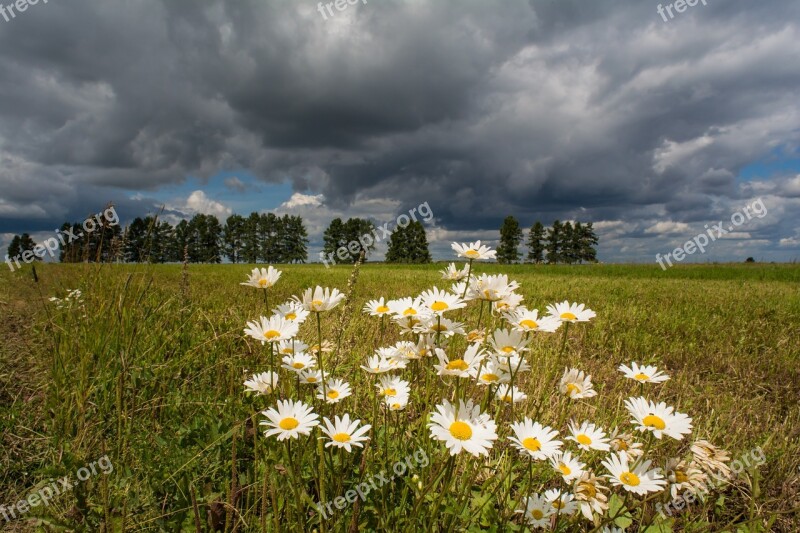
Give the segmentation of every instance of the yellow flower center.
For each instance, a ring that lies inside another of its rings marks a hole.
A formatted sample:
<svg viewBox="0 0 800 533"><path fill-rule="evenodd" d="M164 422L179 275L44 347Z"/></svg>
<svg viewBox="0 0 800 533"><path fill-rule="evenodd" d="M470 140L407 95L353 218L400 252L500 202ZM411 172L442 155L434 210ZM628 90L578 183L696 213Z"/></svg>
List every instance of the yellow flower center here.
<svg viewBox="0 0 800 533"><path fill-rule="evenodd" d="M432 331L444 332L447 331L447 326L443 324L439 325L440 324L433 324L431 328Z"/></svg>
<svg viewBox="0 0 800 533"><path fill-rule="evenodd" d="M630 448L628 444L625 440L621 439L618 439L613 442L618 451L626 451Z"/></svg>
<svg viewBox="0 0 800 533"><path fill-rule="evenodd" d="M380 313L384 313L390 310L389 309L387 306L383 305L376 307L376 312Z"/></svg>
<svg viewBox="0 0 800 533"><path fill-rule="evenodd" d="M392 388L387 388L383 390L383 395L392 397L397 395L397 393L396 389Z"/></svg>
<svg viewBox="0 0 800 533"><path fill-rule="evenodd" d="M479 252L473 249L468 249L468 250L464 252L464 255L469 258L474 259L479 257L480 256Z"/></svg>
<svg viewBox="0 0 800 533"><path fill-rule="evenodd" d="M431 305L431 309L436 312L448 310L449 306L446 302L440 301L436 301Z"/></svg>
<svg viewBox="0 0 800 533"><path fill-rule="evenodd" d="M511 353L515 351L515 348L512 346L505 346L501 348L501 351L508 354L509 353Z"/></svg>
<svg viewBox="0 0 800 533"><path fill-rule="evenodd" d="M558 466L558 470L565 476L569 476L572 472L569 466L563 462L560 462Z"/></svg>
<svg viewBox="0 0 800 533"><path fill-rule="evenodd" d="M337 433L331 438L335 441L341 443L345 443L350 441L351 439L350 435L345 433Z"/></svg>
<svg viewBox="0 0 800 533"><path fill-rule="evenodd" d="M634 486L634 487L639 485L640 481L639 477L635 474L631 472L625 472L620 475L620 479L625 485Z"/></svg>
<svg viewBox="0 0 800 533"><path fill-rule="evenodd" d="M556 509L560 509L564 508L566 504L559 498L559 499L553 501L552 503L552 507Z"/></svg>
<svg viewBox="0 0 800 533"><path fill-rule="evenodd" d="M299 424L298 420L292 417L288 417L283 419L279 423L279 427L284 430L292 430L296 428Z"/></svg>
<svg viewBox="0 0 800 533"><path fill-rule="evenodd" d="M531 437L523 439L522 444L527 450L536 452L541 450L541 444L538 439Z"/></svg>
<svg viewBox="0 0 800 533"><path fill-rule="evenodd" d="M323 306L323 301L319 300L312 300L311 304L312 308L316 308L315 309L320 307Z"/></svg>
<svg viewBox="0 0 800 533"><path fill-rule="evenodd" d="M463 371L468 370L469 366L464 360L460 359L455 360L451 361L444 367L448 370L454 370Z"/></svg>
<svg viewBox="0 0 800 533"><path fill-rule="evenodd" d="M268 339L273 339L281 336L280 332L276 330L269 330L265 332L264 333L264 337Z"/></svg>
<svg viewBox="0 0 800 533"><path fill-rule="evenodd" d="M260 287L264 287L268 286L268 280L264 278L260 278L262 279L259 279L258 284Z"/></svg>
<svg viewBox="0 0 800 533"><path fill-rule="evenodd" d="M294 320L298 317L297 316L295 313L292 312L285 314L285 318L288 320Z"/></svg>
<svg viewBox="0 0 800 533"><path fill-rule="evenodd" d="M570 395L580 393L581 391L580 387L573 383L569 383L566 387L566 391L567 395Z"/></svg>
<svg viewBox="0 0 800 533"><path fill-rule="evenodd" d="M502 401L509 403L510 403L513 401L513 397L510 395L507 394L502 397Z"/></svg>
<svg viewBox="0 0 800 533"><path fill-rule="evenodd" d="M404 312L403 310L403 315L406 316L413 316L417 314L417 312L415 309L408 307Z"/></svg>
<svg viewBox="0 0 800 533"><path fill-rule="evenodd" d="M581 434L576 437L576 439L578 443L583 445L588 446L592 444L592 439L586 435L585 434Z"/></svg>
<svg viewBox="0 0 800 533"><path fill-rule="evenodd" d="M530 329L534 329L538 328L538 323L534 321L529 319L525 319L520 322L520 325L526 328Z"/></svg>
<svg viewBox="0 0 800 533"><path fill-rule="evenodd" d="M396 410L401 408L401 404L399 403L393 403L392 405L391 403L391 408Z"/></svg>
<svg viewBox="0 0 800 533"><path fill-rule="evenodd" d="M561 320L576 320L577 316L574 314L570 312L565 312L560 315Z"/></svg>
<svg viewBox="0 0 800 533"><path fill-rule="evenodd" d="M466 423L461 421L454 421L450 426L449 430L452 436L457 439L462 441L469 440L472 436L472 430L470 426Z"/></svg>
<svg viewBox="0 0 800 533"><path fill-rule="evenodd" d="M317 381L315 377L311 376L310 376L306 378L306 381L309 383L315 383Z"/></svg>
<svg viewBox="0 0 800 533"><path fill-rule="evenodd" d="M531 516L536 520L540 520L544 517L544 513L539 509L535 509L531 511Z"/></svg>
<svg viewBox="0 0 800 533"><path fill-rule="evenodd" d="M305 368L305 364L301 362L297 361L299 362L293 362L291 366L295 369L301 369Z"/></svg>
<svg viewBox="0 0 800 533"><path fill-rule="evenodd" d="M330 399L337 399L339 396L339 392L335 390L329 390L327 393L327 397Z"/></svg>
<svg viewBox="0 0 800 533"><path fill-rule="evenodd" d="M641 373L634 375L634 379L638 380L639 381L646 381L650 379L650 378L648 375Z"/></svg>
<svg viewBox="0 0 800 533"><path fill-rule="evenodd" d="M674 473L676 482L679 483L683 483L687 482L689 478L688 477L684 472L677 470Z"/></svg>
<svg viewBox="0 0 800 533"><path fill-rule="evenodd" d="M474 332L470 332L467 336L467 341L472 342L479 340L481 340L483 337L482 333L478 331L472 331Z"/></svg>
<svg viewBox="0 0 800 533"><path fill-rule="evenodd" d="M644 417L643 422L645 426L657 429L658 430L664 430L666 426L664 420L657 416L652 414Z"/></svg>
<svg viewBox="0 0 800 533"><path fill-rule="evenodd" d="M597 490L593 484L588 482L579 482L577 492L578 492L584 495L589 499L594 499L597 493Z"/></svg>
<svg viewBox="0 0 800 533"><path fill-rule="evenodd" d="M491 373L486 373L481 376L481 379L486 382L496 382L499 380L499 376L495 374Z"/></svg>

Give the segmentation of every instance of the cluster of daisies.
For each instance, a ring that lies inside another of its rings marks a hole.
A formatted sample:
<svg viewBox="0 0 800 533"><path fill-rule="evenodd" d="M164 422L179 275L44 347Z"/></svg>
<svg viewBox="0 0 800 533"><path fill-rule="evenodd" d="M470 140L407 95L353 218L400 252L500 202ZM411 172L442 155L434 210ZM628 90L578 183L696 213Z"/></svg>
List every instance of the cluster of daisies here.
<svg viewBox="0 0 800 533"><path fill-rule="evenodd" d="M83 298L82 291L78 289L67 290L67 294L63 299L55 296L49 298L49 301L55 304L58 309L69 308L83 305Z"/></svg>
<svg viewBox="0 0 800 533"><path fill-rule="evenodd" d="M656 442L666 438L681 442L692 430L692 418L661 402L656 403L641 395L624 401L634 431L645 438L637 439L635 433L615 428L610 432L591 421L570 421L565 434L530 418L514 419L513 405L529 398L519 383L519 375L530 371L531 344L535 334L553 334L562 327L565 340L569 325L589 321L597 315L582 304L567 301L547 306L545 314L523 305L518 283L504 275L473 274L473 262L495 258L495 252L479 242L451 245L458 256L467 260L462 268L451 262L441 273L443 280L452 283L448 291L434 287L414 297L369 300L363 312L380 319L381 340L387 322L395 325L404 340L375 350L360 367L374 380L375 398L389 411L403 411L411 400L411 387L406 370L435 373L450 388L448 395L435 406L427 419L431 438L444 444L450 455L487 456L505 431L505 439L532 467L539 462L559 485L540 494L520 488L520 508L516 509L530 527L551 527L552 520L579 514L597 525L608 508L609 484L636 496L667 491L674 494L703 485L710 474L726 468L727 454L702 440L692 445L692 457L670 459L662 471L648 456ZM298 393L304 385L314 387L313 406L299 400L279 400L276 406L263 411L265 435L282 441L310 435L318 425L326 445L349 451L367 442L371 427L348 414L321 418L314 410L334 413L337 405L353 393L348 383L325 373L324 358L334 348L321 337L320 316L340 304L345 296L335 289L316 287L278 306L272 315L248 323L244 333L269 347L270 369L245 381L246 389L266 396L277 389L282 372L295 380ZM590 399L597 395L590 376L578 368L566 368L557 387L565 401ZM623 375L643 387L666 382L670 377L653 366L639 366L636 362L619 368ZM511 407L511 423L501 429L482 405L472 398L479 391ZM279 280L281 273L271 267L253 270L246 284L267 291ZM318 331L317 345L309 346L297 338L300 326L313 315ZM459 321L465 308L473 302L480 306L478 324L474 329ZM274 361L280 357L280 371Z"/></svg>

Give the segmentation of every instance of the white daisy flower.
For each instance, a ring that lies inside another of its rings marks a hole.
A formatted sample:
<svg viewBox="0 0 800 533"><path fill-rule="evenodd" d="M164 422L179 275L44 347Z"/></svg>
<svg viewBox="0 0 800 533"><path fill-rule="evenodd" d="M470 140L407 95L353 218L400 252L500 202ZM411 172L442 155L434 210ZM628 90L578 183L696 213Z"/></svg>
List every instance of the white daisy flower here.
<svg viewBox="0 0 800 533"><path fill-rule="evenodd" d="M497 357L496 361L499 367L503 369L505 372L509 373L513 372L515 376L522 373L525 373L531 370L530 366L522 355L513 355L509 357Z"/></svg>
<svg viewBox="0 0 800 533"><path fill-rule="evenodd" d="M290 301L278 306L274 313L275 314L280 316L286 320L300 324L304 323L310 313L297 303L298 302Z"/></svg>
<svg viewBox="0 0 800 533"><path fill-rule="evenodd" d="M409 382L393 376L383 376L376 385L379 395L386 397L407 396L410 394L410 389Z"/></svg>
<svg viewBox="0 0 800 533"><path fill-rule="evenodd" d="M329 403L337 403L351 395L351 389L348 383L340 379L326 380L324 391L322 385L319 386L316 397Z"/></svg>
<svg viewBox="0 0 800 533"><path fill-rule="evenodd" d="M409 318L418 317L425 314L425 311L421 304L421 300L417 298L406 297L406 298L391 300L386 303L386 306L389 307L390 311L395 317L408 319Z"/></svg>
<svg viewBox="0 0 800 533"><path fill-rule="evenodd" d="M513 330L497 329L490 339L490 344L497 354L501 356L507 356L516 355L528 350L527 346L528 342L520 331Z"/></svg>
<svg viewBox="0 0 800 533"><path fill-rule="evenodd" d="M504 317L507 321L515 330L523 332L555 332L561 325L561 321L551 316L547 316L539 317L537 309L529 310L524 307L520 307L512 311L504 313Z"/></svg>
<svg viewBox="0 0 800 533"><path fill-rule="evenodd" d="M514 292L509 292L509 293L502 295L500 299L495 301L493 305L493 309L494 311L503 313L512 311L520 306L524 298L522 295Z"/></svg>
<svg viewBox="0 0 800 533"><path fill-rule="evenodd" d="M359 447L363 447L363 443L370 439L366 435L372 427L368 424L359 427L360 420L351 421L349 414L345 413L342 417L335 416L333 424L327 417L323 418L324 426L321 427L322 432L330 438L330 442L325 443L325 447L334 446L340 448L344 448L347 452L351 452L353 446Z"/></svg>
<svg viewBox="0 0 800 533"><path fill-rule="evenodd" d="M488 451L492 446L497 437L495 422L486 414L480 413L480 406L475 404L470 399L465 403L460 399L458 409L445 399L442 404L436 406L436 412L431 414L429 425L432 439L444 442L451 455L456 455L463 450L475 456L488 455Z"/></svg>
<svg viewBox="0 0 800 533"><path fill-rule="evenodd" d="M317 363L316 359L310 355L302 352L299 352L295 354L282 357L282 367L293 372L299 373L315 367Z"/></svg>
<svg viewBox="0 0 800 533"><path fill-rule="evenodd" d="M255 392L264 395L271 393L277 386L279 378L278 374L271 371L254 374L250 379L244 382L244 385L248 392Z"/></svg>
<svg viewBox="0 0 800 533"><path fill-rule="evenodd" d="M466 303L457 296L446 291L441 290L435 287L420 294L421 305L425 308L427 314L439 316L446 312L465 307Z"/></svg>
<svg viewBox="0 0 800 533"><path fill-rule="evenodd" d="M544 497L550 504L553 510L553 514L558 514L564 516L570 516L576 513L578 509L578 504L575 500L573 494L566 492L562 492L558 489L551 489L544 492Z"/></svg>
<svg viewBox="0 0 800 533"><path fill-rule="evenodd" d="M559 387L560 392L567 395L572 399L580 399L593 397L598 394L593 388L591 380L591 375L587 375L582 371L574 369L565 369L565 372L561 379Z"/></svg>
<svg viewBox="0 0 800 533"><path fill-rule="evenodd" d="M345 299L345 295L335 288L331 289L318 286L315 289L309 288L304 291L301 297L294 296L294 300L300 304L304 309L310 312L323 312L328 311L336 307Z"/></svg>
<svg viewBox="0 0 800 533"><path fill-rule="evenodd" d="M609 491L608 487L600 483L600 479L591 472L586 470L574 483L574 493L576 500L579 504L582 515L590 522L594 522L594 514L601 516L608 510L608 496L604 493Z"/></svg>
<svg viewBox="0 0 800 533"><path fill-rule="evenodd" d="M306 384L318 386L322 383L323 376L321 370L309 369L299 372L299 378L301 383ZM329 373L325 372L325 378L327 379Z"/></svg>
<svg viewBox="0 0 800 533"><path fill-rule="evenodd" d="M497 385L503 383L508 383L510 380L510 375L506 369L493 359L489 359L488 363L482 366L479 371L477 378L477 383L484 386L493 385Z"/></svg>
<svg viewBox="0 0 800 533"><path fill-rule="evenodd" d="M630 433L623 432L615 428L612 432L609 443L612 451L626 455L634 460L644 454L641 443L635 441L634 436Z"/></svg>
<svg viewBox="0 0 800 533"><path fill-rule="evenodd" d="M556 304L547 306L548 313L563 322L587 322L596 316L595 312L585 307L585 304L570 303L569 301L565 300L566 301Z"/></svg>
<svg viewBox="0 0 800 533"><path fill-rule="evenodd" d="M438 334L442 337L448 338L454 336L455 334L464 335L465 331L462 323L456 322L443 317L424 316L417 325L414 326L412 330L414 333L425 334Z"/></svg>
<svg viewBox="0 0 800 533"><path fill-rule="evenodd" d="M480 240L472 243L452 243L451 248L457 253L458 257L463 257L472 260L481 260L496 259L496 251L490 249L488 246L482 245Z"/></svg>
<svg viewBox="0 0 800 533"><path fill-rule="evenodd" d="M524 515L525 522L532 528L550 528L550 518L553 513L553 508L550 502L542 495L532 494L534 495L523 498L522 502L523 508L515 510L515 513Z"/></svg>
<svg viewBox="0 0 800 533"><path fill-rule="evenodd" d="M682 440L684 436L690 434L692 429L692 419L685 414L674 412L674 408L667 405L663 402L656 404L642 397L626 399L625 404L633 419L631 423L638 424L637 429L642 432L649 431L660 440L664 434L677 440Z"/></svg>
<svg viewBox="0 0 800 533"><path fill-rule="evenodd" d="M549 459L554 470L561 475L564 481L568 483L580 477L585 470L585 464L572 456L571 452L565 451L552 455Z"/></svg>
<svg viewBox="0 0 800 533"><path fill-rule="evenodd" d="M392 347L394 351L393 357L396 358L406 360L406 361L420 359L421 356L417 348L417 344L409 341L399 341Z"/></svg>
<svg viewBox="0 0 800 533"><path fill-rule="evenodd" d="M484 274L474 278L470 282L468 291L470 299L477 299L491 302L495 302L504 298L519 288L519 284L515 281L509 281L508 276L504 274L493 275Z"/></svg>
<svg viewBox="0 0 800 533"><path fill-rule="evenodd" d="M371 300L367 302L363 308L363 312L371 315L372 316L382 316L390 312L390 308L385 303L384 297L381 297L377 300Z"/></svg>
<svg viewBox="0 0 800 533"><path fill-rule="evenodd" d="M528 396L517 387L509 385L500 385L495 393L495 397L505 403L511 404L512 403L519 403L525 401Z"/></svg>
<svg viewBox="0 0 800 533"><path fill-rule="evenodd" d="M610 450L609 440L604 431L588 421L584 421L580 426L571 421L569 426L571 434L567 439L576 442L579 448L585 451L593 450L606 451Z"/></svg>
<svg viewBox="0 0 800 533"><path fill-rule="evenodd" d="M451 262L444 270L440 271L443 280L452 281L459 281L463 279L468 275L467 271L468 269L466 265L461 269L458 269L455 263ZM462 294L461 292L456 294Z"/></svg>
<svg viewBox="0 0 800 533"><path fill-rule="evenodd" d="M299 328L298 324L288 321L277 315L273 315L272 317L268 318L261 316L258 321L253 321L247 322L248 327L244 329L244 333L259 341L263 344L267 342L276 343L283 340L287 340L297 335Z"/></svg>
<svg viewBox="0 0 800 533"><path fill-rule="evenodd" d="M292 355L298 353L306 352L309 347L308 345L301 341L296 339L292 339L290 340L285 340L278 343L276 348L276 352L282 355Z"/></svg>
<svg viewBox="0 0 800 533"><path fill-rule="evenodd" d="M398 369L397 363L392 363L391 360L378 353L369 357L366 365L361 365L361 368L369 373L375 374L379 374L396 370Z"/></svg>
<svg viewBox="0 0 800 533"><path fill-rule="evenodd" d="M313 412L311 407L300 401L296 402L289 400L284 401L278 401L277 408L271 408L261 413L269 419L258 422L260 425L264 425L270 428L264 432L266 437L277 435L278 440L285 440L291 438L297 438L301 435L309 435L312 429L319 424L319 416Z"/></svg>
<svg viewBox="0 0 800 533"><path fill-rule="evenodd" d="M399 394L395 396L391 396L387 395L383 397L384 406L392 411L401 411L405 409L409 401L409 398L408 394L403 395Z"/></svg>
<svg viewBox="0 0 800 533"><path fill-rule="evenodd" d="M512 423L511 426L515 436L509 438L522 455L531 457L536 460L545 460L559 453L563 442L555 439L559 433L548 426L544 426L526 417L522 422Z"/></svg>
<svg viewBox="0 0 800 533"><path fill-rule="evenodd" d="M246 282L240 283L242 285L250 286L262 289L267 289L275 285L281 275L281 271L279 271L270 265L268 268L254 268L251 272Z"/></svg>
<svg viewBox="0 0 800 533"><path fill-rule="evenodd" d="M439 376L455 376L461 378L475 377L481 362L486 355L479 345L474 344L469 346L460 358L450 359L444 350L437 348L435 351L440 362L434 366Z"/></svg>
<svg viewBox="0 0 800 533"><path fill-rule="evenodd" d="M633 469L630 467L627 455L620 454L616 454L601 462L610 474L610 479L611 483L617 486L621 486L626 490L638 495L644 495L650 492L659 492L665 487L666 482L658 469L648 470L651 464L651 460L647 460L639 464Z"/></svg>
<svg viewBox="0 0 800 533"><path fill-rule="evenodd" d="M654 366L639 366L636 362L632 362L630 367L621 364L618 368L625 376L625 377L636 381L640 383L659 383L669 380L669 376L660 371Z"/></svg>

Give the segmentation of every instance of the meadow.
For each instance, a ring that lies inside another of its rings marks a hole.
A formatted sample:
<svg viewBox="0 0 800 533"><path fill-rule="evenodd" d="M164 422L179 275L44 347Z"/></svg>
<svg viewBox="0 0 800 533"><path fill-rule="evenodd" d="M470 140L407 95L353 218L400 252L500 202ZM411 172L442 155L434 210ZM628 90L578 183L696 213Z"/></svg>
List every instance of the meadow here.
<svg viewBox="0 0 800 533"><path fill-rule="evenodd" d="M473 274L506 274L519 283L525 306L544 313L547 305L567 300L586 304L597 316L551 333L534 332L524 356L531 369L515 376L527 399L513 405L494 397L494 390L456 377L436 375L437 357L422 357L395 373L410 384L408 405L398 411L383 407L375 385L380 378L360 368L377 349L412 339L391 322L361 311L369 299L415 296L432 287L451 288L438 272L447 265L402 266L367 263L354 271L352 265L275 265L283 274L267 295L270 310L311 286L337 287L348 299L320 316L320 332L313 312L301 327L298 338L313 346L320 335L332 348L322 354L327 373L348 382L353 394L334 404L324 403L288 369L281 369L277 388L265 394L246 393L243 383L254 374L280 368L269 347L243 334L247 323L267 313L262 290L242 285L254 265L36 265L36 281L30 268L1 274L0 425L2 432L0 503L8 508L66 476L87 477L63 492L7 521L0 514L0 526L11 531L531 531L518 510L529 496L552 490L569 492L570 482L555 473L549 461L528 459L512 444L510 423L528 417L558 431L565 446L599 477L608 473L601 463L605 452L580 450L569 438L569 422L592 421L610 436L614 427L630 433L645 446L653 467L665 468L667 458L687 457L691 443L702 438L727 451L731 461L749 457L731 478L684 508L663 515L657 511L671 500L669 491L642 497L603 480L606 509L592 521L567 511L580 502L564 502L564 512L546 516L545 531L602 531L613 526L631 531L799 531L800 514L800 267L793 265L684 265L663 271L656 265L508 266L475 262ZM264 435L263 410L276 406L278 398L302 399L323 417L347 414L371 425L363 448L324 447L320 425L307 437L282 441ZM445 444L430 437L429 416L442 401L470 398L494 421L497 435L486 455L449 454ZM624 400L641 395L691 416L693 431L684 439L655 439L633 427ZM445 317L489 330L505 327L500 315L475 301ZM589 373L596 396L573 400L558 389L565 367ZM617 369L632 362L654 365L671 377L663 383L635 383ZM450 343L439 340L452 360L467 349L467 341L457 334ZM106 457L114 468L85 474L100 457ZM75 288L82 297L59 303L50 297L63 298Z"/></svg>

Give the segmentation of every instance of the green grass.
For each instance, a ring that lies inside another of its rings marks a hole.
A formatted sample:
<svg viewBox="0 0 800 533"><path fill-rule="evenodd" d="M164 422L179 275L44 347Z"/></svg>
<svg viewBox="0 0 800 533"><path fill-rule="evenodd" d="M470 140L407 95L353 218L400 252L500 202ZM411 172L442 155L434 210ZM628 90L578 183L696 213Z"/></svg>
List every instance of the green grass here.
<svg viewBox="0 0 800 533"><path fill-rule="evenodd" d="M3 432L0 504L18 502L51 478L67 476L107 453L114 465L113 474L93 476L47 506L34 507L25 517L40 519L6 525L12 530L196 531L193 497L205 532L209 523L234 525L241 531L276 530L309 530L323 525L292 493L304 490L316 501L318 466L314 444L294 449L303 481L297 483L279 445L253 430L254 413L274 404L274 398L244 396L242 384L247 374L268 369L266 349L243 338L244 323L264 312L257 290L241 286L251 265L189 265L187 286L180 266L37 265L38 284L28 270L0 274L3 340L0 356L0 426ZM590 323L572 327L564 356L559 356L561 335L536 337L532 345L532 371L520 383L532 399L519 410L563 431L565 418L593 420L607 429L628 423L622 400L639 392L615 368L622 363L652 363L664 368L673 378L644 392L694 417L693 438L706 438L738 458L760 445L767 460L664 526L691 531L796 531L800 526L800 422L799 395L800 266L758 265L681 265L664 272L657 266L599 265L569 267L476 265L477 272L503 273L520 282L526 305L543 310L548 303L565 300L584 302L599 315ZM452 469L453 480L435 480L447 461L443 446L429 439L424 417L452 387L431 375L411 382L416 391L408 410L390 419L388 443L383 416L372 419L373 385L359 366L379 346L402 340L393 326L379 345L379 322L359 312L366 299L414 295L440 282L439 266L363 265L350 304L323 316L323 338L341 341L325 363L357 391L338 408L375 425L372 445L361 455L333 455L335 474L326 476L327 496L342 495L364 477L421 448L432 462L415 473L431 493L423 494L410 476L402 477L361 503L357 521L362 530L429 530L519 530L518 521L508 522L518 495L526 485L527 465L507 448L508 410L490 405L502 434L488 460L479 463L460 457ZM283 276L270 295L270 304L278 304L311 285L333 286L346 291L351 267L282 266ZM566 365L590 372L599 396L567 406L555 389ZM76 287L84 291L84 308L60 311L46 299ZM327 531L346 531L353 519L352 505L324 524ZM687 444L660 442L659 457L683 452ZM636 520L652 521L654 508L629 506ZM543 488L557 487L538 466L534 481ZM317 342L311 319L300 329L303 340ZM479 314L474 303L463 318L473 327ZM546 400L534 410L533 397Z"/></svg>

